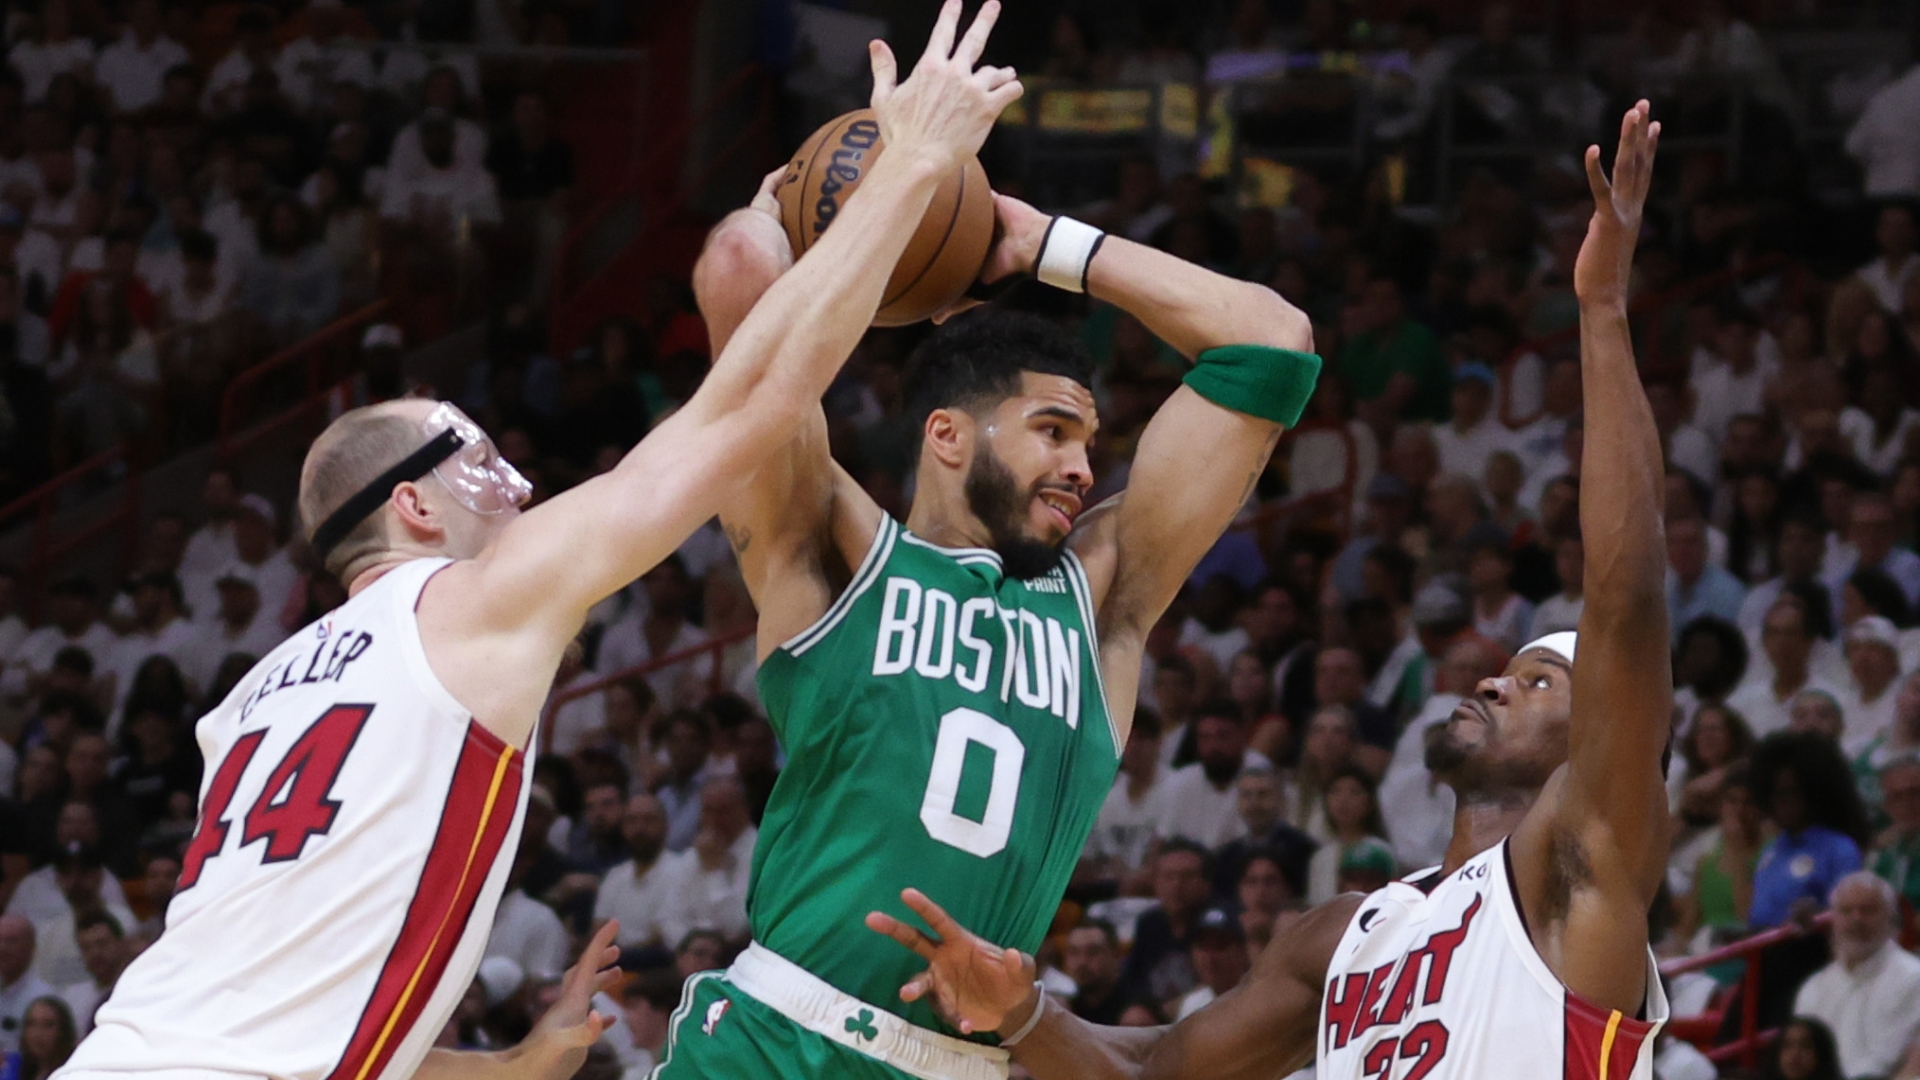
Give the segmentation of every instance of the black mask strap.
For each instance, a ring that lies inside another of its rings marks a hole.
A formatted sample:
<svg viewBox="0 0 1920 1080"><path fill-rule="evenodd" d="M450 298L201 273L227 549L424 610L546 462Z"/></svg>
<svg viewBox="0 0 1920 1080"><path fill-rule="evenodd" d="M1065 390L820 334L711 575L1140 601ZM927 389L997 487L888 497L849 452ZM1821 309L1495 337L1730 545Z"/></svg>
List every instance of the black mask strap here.
<svg viewBox="0 0 1920 1080"><path fill-rule="evenodd" d="M331 551L350 532L386 502L396 484L420 479L466 444L456 431L449 428L381 474L336 509L315 531L311 540L312 549L323 562Z"/></svg>

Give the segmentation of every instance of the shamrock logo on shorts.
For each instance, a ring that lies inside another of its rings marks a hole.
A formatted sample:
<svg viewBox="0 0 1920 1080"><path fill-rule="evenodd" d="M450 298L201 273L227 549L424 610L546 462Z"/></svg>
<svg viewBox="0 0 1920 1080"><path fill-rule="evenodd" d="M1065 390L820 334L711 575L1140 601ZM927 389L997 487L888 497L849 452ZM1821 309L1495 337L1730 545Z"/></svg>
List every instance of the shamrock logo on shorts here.
<svg viewBox="0 0 1920 1080"><path fill-rule="evenodd" d="M845 1030L851 1034L855 1034L864 1040L871 1041L878 1037L878 1029L873 1025L874 1013L869 1009L861 1009L856 1016L847 1018L845 1022Z"/></svg>

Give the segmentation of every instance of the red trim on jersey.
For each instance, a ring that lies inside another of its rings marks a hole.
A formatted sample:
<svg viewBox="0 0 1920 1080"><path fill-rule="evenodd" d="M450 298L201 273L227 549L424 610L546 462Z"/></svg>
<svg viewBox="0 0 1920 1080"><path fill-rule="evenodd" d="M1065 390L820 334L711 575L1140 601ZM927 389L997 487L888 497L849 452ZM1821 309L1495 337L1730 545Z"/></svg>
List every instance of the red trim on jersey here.
<svg viewBox="0 0 1920 1080"><path fill-rule="evenodd" d="M401 928L342 1058L326 1080L367 1080L380 1074L413 1027L439 983L449 961L468 928L469 917L513 821L518 805L524 757L478 723L472 721L451 781L440 824Z"/></svg>
<svg viewBox="0 0 1920 1080"><path fill-rule="evenodd" d="M1565 1080L1629 1080L1643 1043L1656 1025L1596 1005L1568 990L1564 992Z"/></svg>

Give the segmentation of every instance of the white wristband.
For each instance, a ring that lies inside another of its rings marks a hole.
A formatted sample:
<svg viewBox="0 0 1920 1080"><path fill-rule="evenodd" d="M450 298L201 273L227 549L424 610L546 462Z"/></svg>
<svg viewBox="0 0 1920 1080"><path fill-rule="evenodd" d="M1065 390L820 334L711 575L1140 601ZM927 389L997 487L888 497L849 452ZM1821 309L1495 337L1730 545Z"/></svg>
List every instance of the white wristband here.
<svg viewBox="0 0 1920 1080"><path fill-rule="evenodd" d="M1016 1032L1000 1041L1000 1047L1011 1047L1029 1035L1039 1023L1045 1010L1047 994L1044 983L1037 980L1034 985L1037 996L1035 1008L1029 1017Z"/></svg>
<svg viewBox="0 0 1920 1080"><path fill-rule="evenodd" d="M1065 216L1056 216L1051 221L1042 241L1035 274L1039 280L1056 288L1075 293L1086 292L1089 263L1106 236L1104 232L1092 226Z"/></svg>

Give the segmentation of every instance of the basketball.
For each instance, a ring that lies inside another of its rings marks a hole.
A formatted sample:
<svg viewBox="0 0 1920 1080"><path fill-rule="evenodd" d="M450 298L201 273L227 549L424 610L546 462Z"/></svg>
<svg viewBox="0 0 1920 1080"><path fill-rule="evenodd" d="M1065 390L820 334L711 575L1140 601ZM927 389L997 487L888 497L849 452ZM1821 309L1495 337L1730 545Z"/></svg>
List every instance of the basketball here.
<svg viewBox="0 0 1920 1080"><path fill-rule="evenodd" d="M942 181L916 231L892 273L873 323L877 326L898 326L925 320L960 298L977 278L989 252L994 232L993 198L987 177L977 158L972 158ZM796 152L778 192L782 223L797 260L821 237L885 148L871 108L846 113L816 130Z"/></svg>

